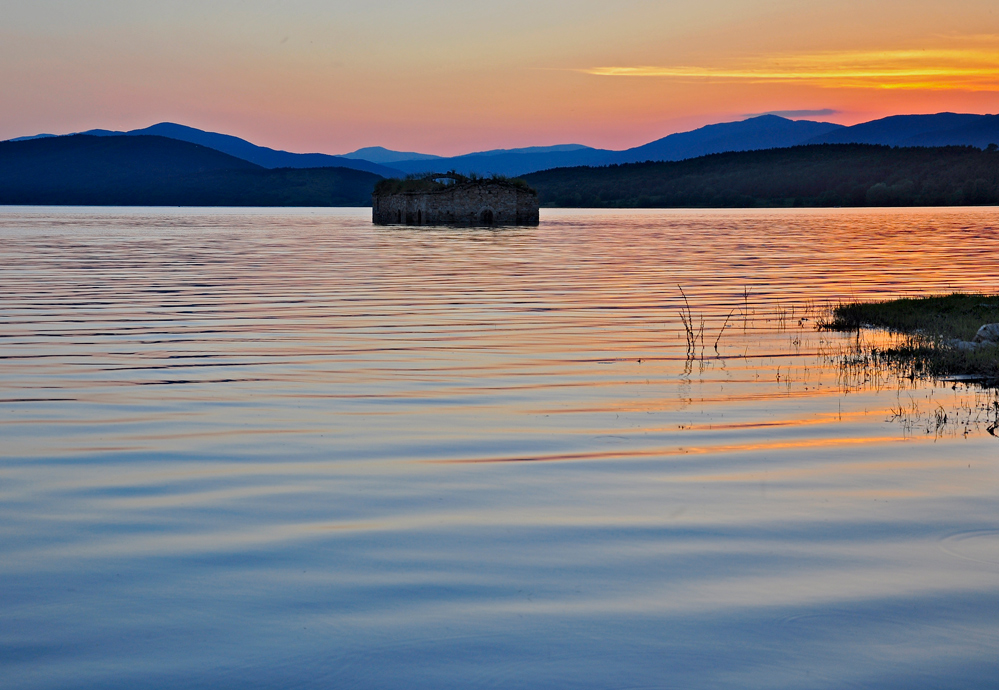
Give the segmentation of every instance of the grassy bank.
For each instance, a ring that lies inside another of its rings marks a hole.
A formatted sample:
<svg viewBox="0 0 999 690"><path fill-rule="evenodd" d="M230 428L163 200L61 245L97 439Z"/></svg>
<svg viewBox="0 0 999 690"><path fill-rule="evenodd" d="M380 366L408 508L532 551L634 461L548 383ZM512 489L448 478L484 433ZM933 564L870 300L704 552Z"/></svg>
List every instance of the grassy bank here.
<svg viewBox="0 0 999 690"><path fill-rule="evenodd" d="M901 368L911 376L927 376L937 378L956 376L975 378L990 385L999 385L999 346L984 344L970 344L983 324L999 322L999 294L956 293L951 295L841 304L833 309L829 318L819 323L822 330L852 331L864 328L881 328L907 336L899 344L884 348L869 347L855 356L871 359L872 363Z"/></svg>

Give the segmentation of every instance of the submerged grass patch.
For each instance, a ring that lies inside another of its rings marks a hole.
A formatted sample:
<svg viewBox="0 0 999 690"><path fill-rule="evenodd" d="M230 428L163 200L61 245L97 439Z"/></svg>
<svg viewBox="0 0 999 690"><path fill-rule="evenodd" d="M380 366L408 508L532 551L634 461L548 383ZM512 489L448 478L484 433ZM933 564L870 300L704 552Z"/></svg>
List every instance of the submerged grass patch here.
<svg viewBox="0 0 999 690"><path fill-rule="evenodd" d="M849 331L866 327L883 328L906 334L917 334L970 341L983 324L999 322L999 295L978 293L954 293L949 295L840 304L832 310L832 319L820 322L820 327L826 330Z"/></svg>
<svg viewBox="0 0 999 690"><path fill-rule="evenodd" d="M971 343L982 324L999 322L999 295L978 293L956 293L948 295L841 304L831 311L830 318L819 322L820 330L853 331L865 328L879 328L907 336L897 344L885 347L866 347L850 356L854 359L867 360L870 365L890 367L902 375L939 378L952 376L971 377L992 386L999 384L999 347L993 344Z"/></svg>

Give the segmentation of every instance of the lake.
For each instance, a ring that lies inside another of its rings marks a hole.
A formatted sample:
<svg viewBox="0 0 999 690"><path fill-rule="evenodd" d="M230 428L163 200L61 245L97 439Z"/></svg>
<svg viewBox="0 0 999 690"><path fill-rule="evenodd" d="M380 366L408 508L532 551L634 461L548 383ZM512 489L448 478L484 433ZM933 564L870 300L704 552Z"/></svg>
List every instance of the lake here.
<svg viewBox="0 0 999 690"><path fill-rule="evenodd" d="M999 668L999 440L988 433L999 413L996 393L956 382L929 382L843 361L855 347L891 336L818 332L815 321L839 301L968 290L999 293L999 209L544 211L538 228L476 229L373 227L369 209L143 209L6 207L0 211L0 666L3 688L768 688L994 688Z"/></svg>

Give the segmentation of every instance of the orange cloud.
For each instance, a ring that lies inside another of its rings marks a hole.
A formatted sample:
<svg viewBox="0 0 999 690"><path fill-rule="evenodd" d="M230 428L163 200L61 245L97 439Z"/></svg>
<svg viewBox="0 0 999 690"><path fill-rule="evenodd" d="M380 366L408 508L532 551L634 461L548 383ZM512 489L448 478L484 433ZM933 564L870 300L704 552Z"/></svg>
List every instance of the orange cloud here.
<svg viewBox="0 0 999 690"><path fill-rule="evenodd" d="M948 49L929 50L857 51L784 56L779 58L759 58L735 62L724 66L618 66L600 67L578 70L586 74L615 77L653 77L697 81L763 83L794 83L827 88L990 91L999 90L999 51Z"/></svg>

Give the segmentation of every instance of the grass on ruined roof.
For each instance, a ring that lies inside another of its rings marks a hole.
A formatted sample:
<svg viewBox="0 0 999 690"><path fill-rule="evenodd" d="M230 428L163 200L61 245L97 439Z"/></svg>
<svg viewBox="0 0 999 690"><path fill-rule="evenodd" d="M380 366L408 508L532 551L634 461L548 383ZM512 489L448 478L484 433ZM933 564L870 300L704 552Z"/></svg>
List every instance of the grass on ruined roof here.
<svg viewBox="0 0 999 690"><path fill-rule="evenodd" d="M403 193L410 193L439 191L447 188L450 184L489 183L497 183L512 186L529 192L536 193L525 181L519 178L511 178L501 175L495 174L485 177L473 173L467 176L461 175L452 171L446 174L454 176L458 179L450 183L441 182L431 176L411 174L404 178L390 178L381 180L375 185L374 195L387 195Z"/></svg>
<svg viewBox="0 0 999 690"><path fill-rule="evenodd" d="M375 185L374 194L379 195L386 195L413 192L427 192L440 190L447 187L442 183L427 179L408 177L403 179L395 178L390 178L381 180Z"/></svg>
<svg viewBox="0 0 999 690"><path fill-rule="evenodd" d="M999 384L999 346L960 348L953 340L971 341L982 324L999 322L999 295L978 293L954 293L949 295L840 304L832 310L830 319L819 322L819 329L851 332L863 328L882 328L909 336L902 344L885 348L869 348L853 357L869 358L872 362L902 368L913 376L927 376L938 378L953 376L977 377L991 385Z"/></svg>

